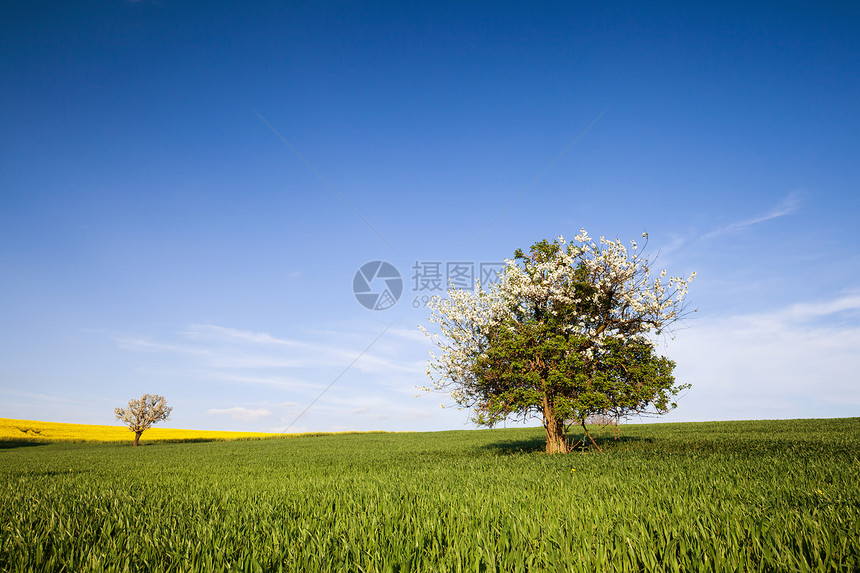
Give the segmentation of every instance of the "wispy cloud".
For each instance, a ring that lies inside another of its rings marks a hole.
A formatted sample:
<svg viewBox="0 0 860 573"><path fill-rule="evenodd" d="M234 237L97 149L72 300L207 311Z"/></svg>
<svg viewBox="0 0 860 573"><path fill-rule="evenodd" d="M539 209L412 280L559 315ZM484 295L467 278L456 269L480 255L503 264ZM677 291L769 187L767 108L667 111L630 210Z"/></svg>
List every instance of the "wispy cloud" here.
<svg viewBox="0 0 860 573"><path fill-rule="evenodd" d="M128 351L163 354L166 360L180 359L186 363L184 370L189 377L241 384L267 385L295 389L318 389L326 385L307 381L314 377L331 375L346 363L360 373L388 375L394 373L412 376L424 376L426 361L422 352L414 352L415 345L426 342L419 330L395 329L371 349L363 348L366 343L366 325L343 331L322 331L308 334L315 340L298 340L274 336L268 333L208 324L192 324L176 333L181 340L153 340L137 336L122 336L113 338L118 347Z"/></svg>
<svg viewBox="0 0 860 573"><path fill-rule="evenodd" d="M244 362L236 365L241 366L253 364L256 359L261 366L307 367L332 365L339 362L355 360L361 353L352 343L361 343L363 336L352 337L341 333L321 331L317 333L326 336L329 340L325 342L309 342L276 337L267 333L242 330L214 325L198 325L188 326L183 334L193 340L217 339L227 343L240 344L246 343L254 345L259 349L266 347L270 349L281 347L302 350L290 360L278 362L273 356L268 360L263 356L252 355L244 357ZM415 373L424 373L424 363L388 359L376 353L363 353L355 363L355 367L363 372L397 371ZM391 334L402 339L422 341L425 336L416 328L413 332L406 329L396 329ZM339 341L338 338L356 338L350 342ZM234 360L242 358L233 351ZM222 352L221 357L222 363L225 358Z"/></svg>
<svg viewBox="0 0 860 573"><path fill-rule="evenodd" d="M856 312L860 311L860 292L856 292L843 295L838 298L828 301L821 301L806 303L800 303L793 305L780 314L786 319L803 320L808 320L841 313L850 312Z"/></svg>
<svg viewBox="0 0 860 573"><path fill-rule="evenodd" d="M307 406L290 424L288 428L292 426L307 413L310 408L345 374L349 371L352 366L369 351L372 346L381 338L390 327L388 325L371 343L348 365L344 369L341 373L334 377L331 381Z"/></svg>
<svg viewBox="0 0 860 573"><path fill-rule="evenodd" d="M115 336L114 341L118 347L124 350L146 352L164 352L202 356L213 356L211 351L203 348L171 343L154 342L141 337L127 336Z"/></svg>
<svg viewBox="0 0 860 573"><path fill-rule="evenodd" d="M240 373L228 372L212 369L201 369L199 370L190 370L185 372L203 380L230 383L230 384L268 386L293 390L304 390L311 392L320 390L323 386L322 384L310 382L298 378L273 375L262 375L254 373Z"/></svg>
<svg viewBox="0 0 860 573"><path fill-rule="evenodd" d="M271 411L265 408L251 409L237 406L223 409L211 409L207 410L207 414L214 415L226 415L232 418L246 422L253 422L267 417L271 415Z"/></svg>
<svg viewBox="0 0 860 573"><path fill-rule="evenodd" d="M428 339L427 335L417 328L390 328L389 333L395 336L408 340L420 342L426 342Z"/></svg>
<svg viewBox="0 0 860 573"><path fill-rule="evenodd" d="M77 394L73 397L61 395L28 392L7 388L0 387L0 394L23 400L37 404L43 404L47 402L71 406L80 406L92 404L94 402L108 403L112 400L103 396L88 394L84 396Z"/></svg>
<svg viewBox="0 0 860 573"><path fill-rule="evenodd" d="M184 356L201 364L215 368L279 368L304 367L309 365L307 359L300 356L292 357L281 355L258 353L251 353L239 348L222 346L217 348L165 342L156 342L142 338L128 337L116 337L115 341L118 347L124 350L140 352L156 352Z"/></svg>
<svg viewBox="0 0 860 573"><path fill-rule="evenodd" d="M120 348L141 354L142 369L164 376L167 371L172 384L212 388L230 401L229 406L211 402L198 412L221 417L225 423L277 426L280 431L306 426L319 430L331 430L333 423L366 429L391 428L411 428L441 419L455 428L463 424L463 414L455 411L441 413L435 400L413 400L415 386L424 382L429 341L417 328L398 327L383 329L381 324L370 321L347 322L328 325L326 330L270 332L213 324L191 324L173 331L144 336L133 334L113 338ZM273 414L262 421L250 418L253 414L237 408L269 410ZM371 341L373 331L379 336Z"/></svg>
<svg viewBox="0 0 860 573"><path fill-rule="evenodd" d="M271 345L279 345L295 347L307 346L307 344L291 340L277 338L267 333L248 331L214 325L192 324L187 327L183 334L190 339L201 339L212 338L237 340L246 342Z"/></svg>
<svg viewBox="0 0 860 573"><path fill-rule="evenodd" d="M682 236L677 234L672 234L671 239L669 243L665 245L660 247L658 252L660 256L665 256L673 252L678 250L686 243L686 239Z"/></svg>
<svg viewBox="0 0 860 573"><path fill-rule="evenodd" d="M784 199L778 206L764 214L727 225L719 228L703 235L700 239L710 239L722 235L735 233L769 220L787 215L797 210L801 204L798 192L793 192Z"/></svg>
<svg viewBox="0 0 860 573"><path fill-rule="evenodd" d="M158 352L185 356L207 366L217 368L310 368L335 361L354 358L359 352L330 345L305 342L275 337L267 333L236 329L214 325L190 325L178 333L186 342L162 342L134 336L115 336L116 345L125 350L144 352Z"/></svg>

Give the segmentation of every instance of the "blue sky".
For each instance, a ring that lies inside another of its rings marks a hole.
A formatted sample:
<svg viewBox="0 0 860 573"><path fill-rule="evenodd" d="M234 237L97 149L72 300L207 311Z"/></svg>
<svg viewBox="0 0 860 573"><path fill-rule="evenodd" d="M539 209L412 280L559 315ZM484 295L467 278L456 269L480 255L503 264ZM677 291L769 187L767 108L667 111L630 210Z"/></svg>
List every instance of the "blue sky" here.
<svg viewBox="0 0 860 573"><path fill-rule="evenodd" d="M649 232L649 249L673 275L697 271L689 302L699 311L664 345L680 381L694 384L665 421L855 416L860 412L860 248L855 237L860 206L860 10L841 3L506 3L186 2L97 2L28 2L6 7L0 32L0 417L113 424L113 407L145 392L164 394L175 408L170 427L248 430L432 430L470 427L467 414L439 395L413 397L424 383L429 344L416 328L428 318L413 280L415 263L494 263L544 238L588 232L627 240ZM366 261L387 260L401 272L405 290L395 306L374 312L361 306L352 293L354 274Z"/></svg>

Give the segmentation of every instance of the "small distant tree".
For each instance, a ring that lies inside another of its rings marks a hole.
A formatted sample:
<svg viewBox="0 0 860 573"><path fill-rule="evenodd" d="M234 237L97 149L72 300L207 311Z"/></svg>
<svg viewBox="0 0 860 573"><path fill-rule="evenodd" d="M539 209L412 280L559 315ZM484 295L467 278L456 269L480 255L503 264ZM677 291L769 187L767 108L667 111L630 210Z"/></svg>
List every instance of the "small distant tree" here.
<svg viewBox="0 0 860 573"><path fill-rule="evenodd" d="M144 431L148 429L156 422L169 420L169 415L173 408L166 405L166 399L158 395L145 394L139 399L130 399L127 408L115 408L116 419L120 420L128 426L130 430L135 433L134 446L138 446L140 437Z"/></svg>
<svg viewBox="0 0 860 573"><path fill-rule="evenodd" d="M546 453L569 452L567 433L571 424L579 424L596 448L585 422L594 415L618 420L636 414L663 414L674 408L673 397L689 385L677 385L673 376L674 362L656 353L655 337L685 315L684 300L690 278L666 277L666 270L652 276L651 263L631 240L632 253L618 239L593 241L583 229L570 243L561 237L551 242L545 240L533 245L527 255L518 249L497 282L484 288L478 282L474 292L457 289L448 290L448 299L433 298L430 321L438 324L440 333L432 336L442 353L432 357L428 371L436 390L447 391L460 406L474 409L476 424L491 426L510 417L521 419L540 417L546 430Z"/></svg>

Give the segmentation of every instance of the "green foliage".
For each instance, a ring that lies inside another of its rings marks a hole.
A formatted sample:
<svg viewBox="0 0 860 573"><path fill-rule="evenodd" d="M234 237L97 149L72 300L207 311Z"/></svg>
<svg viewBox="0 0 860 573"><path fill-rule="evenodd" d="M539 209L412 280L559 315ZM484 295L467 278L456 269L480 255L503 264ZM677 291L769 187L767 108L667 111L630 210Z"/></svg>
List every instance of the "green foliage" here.
<svg viewBox="0 0 860 573"><path fill-rule="evenodd" d="M644 413L663 414L675 406L672 398L690 385L676 385L673 373L675 362L656 354L654 344L644 333L664 327L678 316L663 315L663 304L670 306L671 300L654 304L659 311L650 313L638 300L647 289L647 261L622 257L609 270L591 265L593 259L577 259L579 246L544 240L532 246L528 256L518 249L514 257L523 267L509 271L524 278L502 282L502 290L508 293L506 315L494 322L490 321L469 343L471 347L471 375L464 380L461 403L476 408L475 422L491 426L510 417L524 419L534 416L542 417L547 431L547 452L566 451L566 422L580 423L591 416L602 415L621 418Z"/></svg>
<svg viewBox="0 0 860 573"><path fill-rule="evenodd" d="M605 455L543 456L543 429L525 429L354 435L245 441L147 445L136 449L113 444L51 444L0 450L0 571L694 571L858 571L860 560L860 418L851 419L627 425L622 440L601 442Z"/></svg>

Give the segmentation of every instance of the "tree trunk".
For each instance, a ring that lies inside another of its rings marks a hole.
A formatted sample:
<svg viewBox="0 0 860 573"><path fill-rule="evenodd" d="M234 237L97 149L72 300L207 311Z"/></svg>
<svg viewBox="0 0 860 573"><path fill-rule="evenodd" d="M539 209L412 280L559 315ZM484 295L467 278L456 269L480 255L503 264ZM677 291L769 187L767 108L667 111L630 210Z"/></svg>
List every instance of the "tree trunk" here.
<svg viewBox="0 0 860 573"><path fill-rule="evenodd" d="M142 433L142 431L138 431L136 432L135 433L134 444L133 444L136 448L139 444L139 440Z"/></svg>
<svg viewBox="0 0 860 573"><path fill-rule="evenodd" d="M543 402L544 412L544 424L547 438L546 443L546 454L567 453L568 449L566 441L564 421L555 419L553 404L549 397L544 396Z"/></svg>
<svg viewBox="0 0 860 573"><path fill-rule="evenodd" d="M546 450L546 454L565 453L568 451L564 429L564 425L563 421L553 420L548 420L546 427L547 437Z"/></svg>

